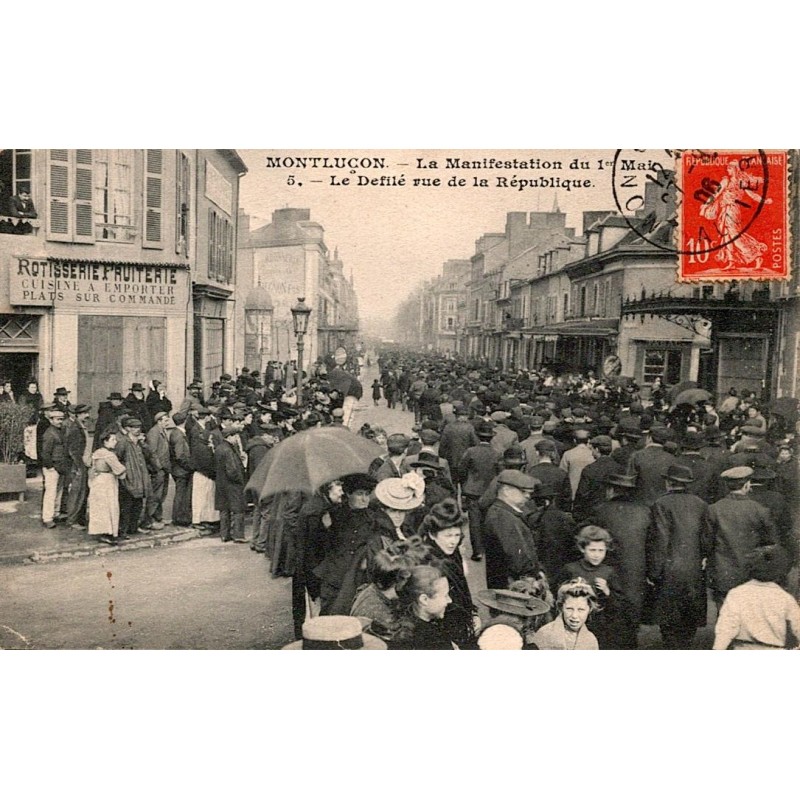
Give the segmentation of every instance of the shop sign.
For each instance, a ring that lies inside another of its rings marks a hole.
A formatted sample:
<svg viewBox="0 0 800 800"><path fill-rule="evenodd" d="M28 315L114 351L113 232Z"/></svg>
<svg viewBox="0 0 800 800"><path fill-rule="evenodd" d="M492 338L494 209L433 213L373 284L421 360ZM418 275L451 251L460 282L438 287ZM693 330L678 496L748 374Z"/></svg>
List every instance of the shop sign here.
<svg viewBox="0 0 800 800"><path fill-rule="evenodd" d="M156 314L185 314L188 301L188 272L175 266L134 264L100 264L43 258L17 257L12 260L10 272L10 304L20 306L45 306L60 309L117 311Z"/></svg>

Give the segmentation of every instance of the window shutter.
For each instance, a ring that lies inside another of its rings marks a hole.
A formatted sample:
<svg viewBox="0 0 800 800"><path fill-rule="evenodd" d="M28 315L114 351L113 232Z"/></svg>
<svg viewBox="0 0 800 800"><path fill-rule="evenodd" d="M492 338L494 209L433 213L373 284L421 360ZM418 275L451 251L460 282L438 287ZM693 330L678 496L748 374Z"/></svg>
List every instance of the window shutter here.
<svg viewBox="0 0 800 800"><path fill-rule="evenodd" d="M79 242L93 243L95 240L93 220L93 209L92 205L93 187L92 161L93 153L91 149L77 149L75 153L75 218L74 241Z"/></svg>
<svg viewBox="0 0 800 800"><path fill-rule="evenodd" d="M49 239L63 241L70 241L71 237L69 208L70 204L69 181L70 172L69 151L65 149L50 149L48 160L48 217L47 230Z"/></svg>
<svg viewBox="0 0 800 800"><path fill-rule="evenodd" d="M149 149L145 151L145 200L144 205L145 213L143 246L151 248L162 248L162 205L163 189L162 184L163 176L163 150Z"/></svg>

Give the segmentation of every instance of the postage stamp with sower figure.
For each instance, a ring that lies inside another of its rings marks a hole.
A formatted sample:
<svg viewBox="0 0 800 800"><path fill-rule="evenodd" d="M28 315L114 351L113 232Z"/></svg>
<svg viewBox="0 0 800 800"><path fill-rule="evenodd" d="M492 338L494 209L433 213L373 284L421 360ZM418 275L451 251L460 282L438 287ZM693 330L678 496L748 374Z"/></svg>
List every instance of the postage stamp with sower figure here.
<svg viewBox="0 0 800 800"><path fill-rule="evenodd" d="M790 274L790 240L788 190L788 154L784 151L690 151L682 151L677 158L677 173L680 196L678 212L678 281L746 280L787 280Z"/></svg>

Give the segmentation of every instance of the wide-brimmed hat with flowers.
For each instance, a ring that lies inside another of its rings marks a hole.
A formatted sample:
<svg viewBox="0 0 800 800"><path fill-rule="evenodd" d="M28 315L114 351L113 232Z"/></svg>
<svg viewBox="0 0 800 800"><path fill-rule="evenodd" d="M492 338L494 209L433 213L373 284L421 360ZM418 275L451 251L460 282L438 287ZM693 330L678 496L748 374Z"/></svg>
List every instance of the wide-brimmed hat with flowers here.
<svg viewBox="0 0 800 800"><path fill-rule="evenodd" d="M385 506L393 510L408 511L417 508L422 504L424 497L424 481L417 473L409 473L400 478L388 478L378 482L374 492L376 499Z"/></svg>

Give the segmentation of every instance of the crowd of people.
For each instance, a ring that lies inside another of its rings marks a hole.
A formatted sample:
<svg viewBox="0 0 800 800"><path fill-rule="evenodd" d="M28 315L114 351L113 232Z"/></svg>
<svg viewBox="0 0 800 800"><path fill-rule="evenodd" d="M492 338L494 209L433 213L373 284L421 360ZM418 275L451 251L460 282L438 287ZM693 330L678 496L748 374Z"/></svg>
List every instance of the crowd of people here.
<svg viewBox="0 0 800 800"><path fill-rule="evenodd" d="M761 403L753 393L732 388L719 407L709 393L698 391L691 402L674 404L677 391L656 381L646 394L630 379L512 370L426 354L383 353L378 361L381 376L372 383L372 402L415 412L414 437L366 426L359 432L383 445L386 454L372 464L368 475L349 476L322 489L318 497L299 502L293 540L300 572L293 572L295 633L312 648L338 642L334 633L348 616L366 619L363 631L391 649L493 649L497 647L556 649L635 649L643 625L658 625L665 649L696 647L696 632L706 624L709 596L717 608L714 649L760 649L796 647L800 638L800 608L797 603L799 481L795 412ZM486 561L486 588L473 597L466 580L467 554L475 562ZM488 608L489 624L482 626L479 605ZM321 625L328 644L316 642Z"/></svg>
<svg viewBox="0 0 800 800"><path fill-rule="evenodd" d="M797 604L799 480L795 413L760 403L754 394L732 388L721 404L701 391L694 403L674 404L674 392L657 381L646 395L629 379L515 370L424 353L383 352L377 361L380 376L372 383L372 401L414 412L412 436L364 424L358 431L383 451L363 473L345 475L310 494L298 490L265 497L246 492L248 481L267 452L288 436L319 426L352 424L352 409L363 391L356 375L334 364L318 365L304 381L300 399L285 369L224 375L208 389L194 381L174 406L163 383L133 383L126 395L113 391L97 410L70 402L70 390L61 386L47 405L33 383L10 401L31 406L25 456L41 468L44 481L42 523L49 528L63 523L111 545L171 525L196 527L225 541L244 542L269 559L272 576L291 578L294 633L302 648L385 647L392 649L635 649L642 625L659 625L664 648L689 649L706 621L709 595L717 608L715 649L795 647L800 639L800 608ZM468 582L469 562L485 562L486 588L473 595ZM171 482L174 486L171 520L166 519L164 505ZM354 617L361 622L360 634L352 635ZM96 415L93 435L87 421Z"/></svg>
<svg viewBox="0 0 800 800"><path fill-rule="evenodd" d="M40 470L43 479L42 524L49 529L64 525L109 545L165 528L165 524L191 526L220 535L224 541L246 542L245 513L250 505L243 492L248 479L267 450L293 432L324 424L343 424L348 399L361 394L357 378L334 365L317 364L303 383L302 396L298 401L294 365L271 362L263 377L245 368L235 377L225 373L206 390L199 380L189 384L182 400L173 403L164 384L154 379L146 386L134 381L126 394L113 390L97 408L71 401L72 392L66 387L57 388L51 403L46 403L34 380L17 396L7 381L0 391L0 400L24 407L27 418L22 456L32 471ZM164 504L171 485L175 485L171 519L165 520Z"/></svg>

